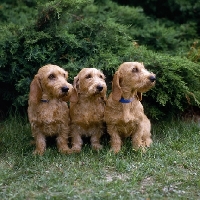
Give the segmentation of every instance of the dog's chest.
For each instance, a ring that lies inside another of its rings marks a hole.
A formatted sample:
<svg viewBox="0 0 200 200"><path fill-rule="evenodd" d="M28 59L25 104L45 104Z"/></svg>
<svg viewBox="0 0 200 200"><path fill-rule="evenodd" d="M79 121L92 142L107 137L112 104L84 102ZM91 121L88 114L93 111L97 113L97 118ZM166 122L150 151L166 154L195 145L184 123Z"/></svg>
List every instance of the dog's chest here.
<svg viewBox="0 0 200 200"><path fill-rule="evenodd" d="M93 103L95 104L85 102L84 104L82 103L78 103L70 110L70 114L72 122L80 125L84 125L97 124L102 123L102 122L104 115L104 109L105 105L104 104L100 102L97 104Z"/></svg>
<svg viewBox="0 0 200 200"><path fill-rule="evenodd" d="M51 102L45 103L47 102L41 103L41 106L39 106L37 111L38 121L39 121L44 124L56 126L56 124L59 124L68 122L69 116L68 110L68 106L66 102L53 102L49 101Z"/></svg>
<svg viewBox="0 0 200 200"><path fill-rule="evenodd" d="M134 132L138 125L140 120L140 117L139 117L137 112L134 107L126 104L122 104L121 106L120 113L118 109L118 115L116 115L116 119L114 123L119 133L123 136L131 135L133 131Z"/></svg>
<svg viewBox="0 0 200 200"><path fill-rule="evenodd" d="M137 121L137 114L135 109L133 108L135 107L129 104L121 104L121 106L118 111L118 115L117 113L116 118L118 118L117 120L121 121L120 122L120 123L129 124L127 123L132 123L136 121Z"/></svg>
<svg viewBox="0 0 200 200"><path fill-rule="evenodd" d="M136 103L132 103L128 104L118 104L118 106L112 109L112 114L111 116L109 111L109 117L111 124L114 124L124 130L121 131L123 132L129 132L136 127L139 122L140 124L141 116L142 116L140 110L140 105L138 108L138 104L136 107ZM107 114L108 116L108 113Z"/></svg>

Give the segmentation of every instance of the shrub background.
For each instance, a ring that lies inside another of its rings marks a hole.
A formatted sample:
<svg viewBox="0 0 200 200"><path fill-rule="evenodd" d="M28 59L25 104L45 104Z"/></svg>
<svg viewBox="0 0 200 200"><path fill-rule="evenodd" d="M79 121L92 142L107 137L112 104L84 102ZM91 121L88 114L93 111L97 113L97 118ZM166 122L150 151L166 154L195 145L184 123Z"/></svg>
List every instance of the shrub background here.
<svg viewBox="0 0 200 200"><path fill-rule="evenodd" d="M1 110L7 110L12 107L21 110L26 109L30 82L37 71L40 67L48 63L56 64L68 70L71 82L80 69L84 67L95 67L101 69L106 75L109 88L110 88L113 74L118 66L125 61L136 61L143 62L147 69L156 73L157 77L156 87L144 95L143 102L145 106L145 112L153 119L160 119L177 115L191 106L199 106L200 98L200 66L199 61L200 49L198 41L199 29L198 31L199 18L195 19L192 14L187 14L194 9L198 10L200 5L190 1L191 7L185 10L177 7L177 2L174 0L174 8L179 9L181 14L173 20L165 13L160 19L151 8L146 12L146 5L144 0L140 5L127 2L130 6L124 6L116 3L110 0L97 1L79 0L42 1L42 3L34 1L22 0L24 1L4 1L0 6L0 93L0 99ZM149 8L157 7L151 0ZM168 5L164 3L165 7L172 8L173 4Z"/></svg>

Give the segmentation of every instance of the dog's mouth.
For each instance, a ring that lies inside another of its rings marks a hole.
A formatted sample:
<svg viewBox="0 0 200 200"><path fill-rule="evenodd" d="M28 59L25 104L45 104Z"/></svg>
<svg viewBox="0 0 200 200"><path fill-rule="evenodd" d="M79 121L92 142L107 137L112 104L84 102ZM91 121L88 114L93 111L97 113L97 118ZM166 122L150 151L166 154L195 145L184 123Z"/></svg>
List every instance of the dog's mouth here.
<svg viewBox="0 0 200 200"><path fill-rule="evenodd" d="M148 91L153 87L155 86L155 81L153 82L149 82L144 85L136 90L139 92L144 93Z"/></svg>
<svg viewBox="0 0 200 200"><path fill-rule="evenodd" d="M96 95L100 95L100 96L104 93L102 92L97 91L93 94Z"/></svg>

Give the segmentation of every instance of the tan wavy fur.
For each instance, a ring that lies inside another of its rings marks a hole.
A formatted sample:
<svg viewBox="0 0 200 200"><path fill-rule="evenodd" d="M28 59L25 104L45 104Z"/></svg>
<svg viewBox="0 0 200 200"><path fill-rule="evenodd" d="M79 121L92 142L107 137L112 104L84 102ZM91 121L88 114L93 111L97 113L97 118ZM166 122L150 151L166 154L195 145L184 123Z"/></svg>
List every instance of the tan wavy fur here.
<svg viewBox="0 0 200 200"><path fill-rule="evenodd" d="M72 146L72 152L80 152L83 144L82 138L83 136L90 137L91 145L93 149L98 150L102 148L102 146L100 143L100 139L104 132L104 110L106 97L106 93L107 87L105 81L105 77L103 73L99 70L95 68L83 68L74 79L74 85L75 93L73 93L70 103L71 130Z"/></svg>
<svg viewBox="0 0 200 200"><path fill-rule="evenodd" d="M142 97L142 93L147 91L155 85L156 76L145 69L143 63L135 62L126 62L121 64L118 69L114 75L112 85L112 93L110 94L106 104L105 111L105 119L107 126L107 131L111 138L111 150L116 153L120 151L122 143L122 139L127 137L131 137L132 141L133 148L137 150L140 147L144 148L145 146L149 147L152 142L150 130L151 130L151 126L150 121L144 113L143 107L141 103ZM126 99L120 102L122 98Z"/></svg>
<svg viewBox="0 0 200 200"><path fill-rule="evenodd" d="M49 64L40 68L31 83L30 88L29 98L28 105L28 116L31 126L32 135L34 138L36 148L34 152L36 154L42 155L46 148L46 136L56 136L58 149L62 153L68 153L69 150L68 145L69 123L69 110L66 101L68 101L73 90L72 85L67 82L68 72L56 65Z"/></svg>

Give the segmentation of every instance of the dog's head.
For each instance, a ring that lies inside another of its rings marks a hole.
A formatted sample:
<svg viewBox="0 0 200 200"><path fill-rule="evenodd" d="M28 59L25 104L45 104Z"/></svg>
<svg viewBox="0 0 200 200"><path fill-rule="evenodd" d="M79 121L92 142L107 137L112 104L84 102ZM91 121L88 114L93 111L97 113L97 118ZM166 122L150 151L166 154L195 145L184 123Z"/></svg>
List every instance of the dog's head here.
<svg viewBox="0 0 200 200"><path fill-rule="evenodd" d="M38 104L43 98L47 100L54 99L60 99L62 98L66 100L70 97L71 94L73 89L72 85L67 82L68 76L68 72L56 65L53 65L49 64L40 68L32 81L30 86L29 101Z"/></svg>
<svg viewBox="0 0 200 200"><path fill-rule="evenodd" d="M113 100L120 101L118 100L122 97L122 93L133 93L137 94L139 100L143 99L142 98L142 94L152 88L155 84L156 79L156 75L152 73L145 69L143 63L135 62L126 62L122 64L121 64L118 69L114 75L112 85L112 96Z"/></svg>
<svg viewBox="0 0 200 200"><path fill-rule="evenodd" d="M87 97L96 96L105 97L107 89L105 78L104 74L99 70L95 68L83 68L74 79L74 83L73 85L76 92L77 98L79 94Z"/></svg>

